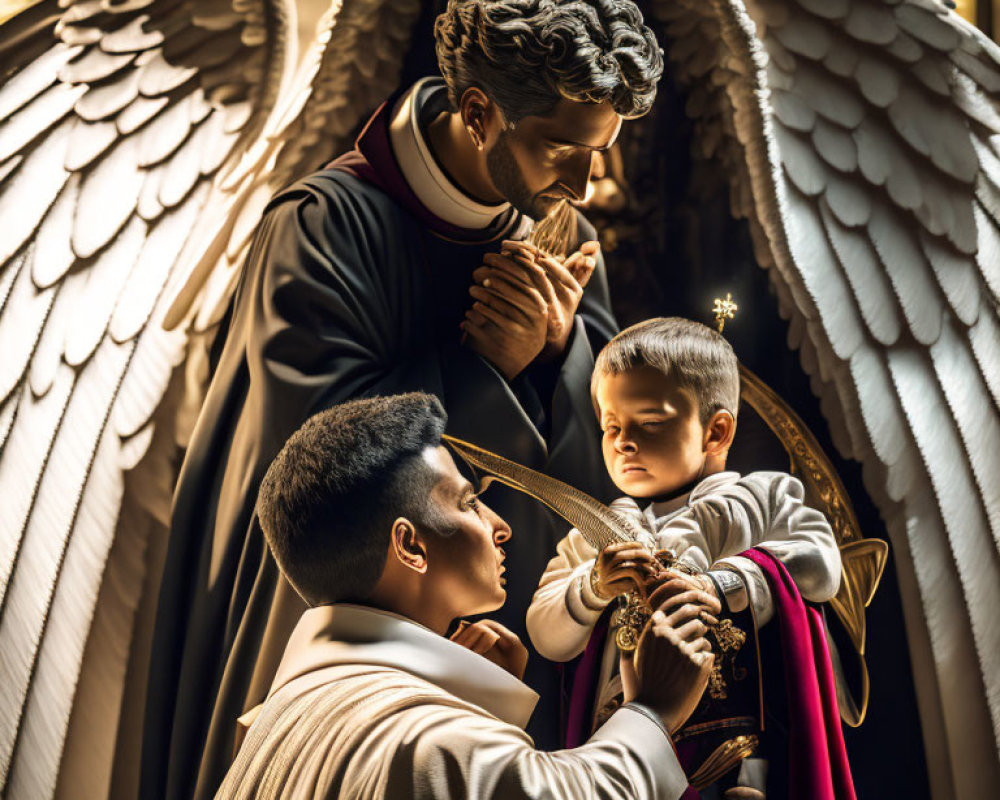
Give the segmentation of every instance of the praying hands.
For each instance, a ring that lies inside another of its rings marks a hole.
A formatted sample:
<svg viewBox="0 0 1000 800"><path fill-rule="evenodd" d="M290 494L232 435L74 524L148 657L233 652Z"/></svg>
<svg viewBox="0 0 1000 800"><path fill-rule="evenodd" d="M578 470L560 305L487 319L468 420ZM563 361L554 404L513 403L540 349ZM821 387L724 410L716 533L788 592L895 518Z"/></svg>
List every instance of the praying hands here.
<svg viewBox="0 0 1000 800"><path fill-rule="evenodd" d="M598 242L585 242L577 252L562 260L545 254L526 242L504 241L500 254L486 254L483 265L473 273L475 284L469 290L474 302L462 324L469 346L496 366L510 380L537 359L544 361L556 358L564 352L572 330L573 320L585 287L597 264Z"/></svg>

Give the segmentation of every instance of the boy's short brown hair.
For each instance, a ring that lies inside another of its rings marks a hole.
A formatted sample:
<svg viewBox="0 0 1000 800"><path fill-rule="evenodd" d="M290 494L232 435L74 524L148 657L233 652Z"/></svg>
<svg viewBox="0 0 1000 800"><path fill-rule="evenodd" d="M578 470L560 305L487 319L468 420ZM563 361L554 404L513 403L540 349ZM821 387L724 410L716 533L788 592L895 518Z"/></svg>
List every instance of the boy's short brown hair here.
<svg viewBox="0 0 1000 800"><path fill-rule="evenodd" d="M732 347L723 336L705 325L688 319L658 317L636 324L620 332L603 348L597 357L591 383L591 396L597 409L596 393L598 381L605 375L618 375L647 365L677 379L678 385L692 391L698 403L700 421L704 426L718 410L726 410L736 416L739 403L739 377L738 362Z"/></svg>

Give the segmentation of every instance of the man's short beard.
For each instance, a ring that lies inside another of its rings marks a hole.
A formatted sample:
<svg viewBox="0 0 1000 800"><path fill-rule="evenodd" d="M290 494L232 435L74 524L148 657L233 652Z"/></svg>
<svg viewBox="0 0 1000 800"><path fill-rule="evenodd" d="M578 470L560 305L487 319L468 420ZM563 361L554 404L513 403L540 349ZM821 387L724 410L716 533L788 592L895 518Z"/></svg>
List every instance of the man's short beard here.
<svg viewBox="0 0 1000 800"><path fill-rule="evenodd" d="M546 215L546 209L540 206L537 196L532 195L507 141L508 132L503 130L496 143L487 154L486 159L487 170L494 185L505 198L516 210L537 221Z"/></svg>

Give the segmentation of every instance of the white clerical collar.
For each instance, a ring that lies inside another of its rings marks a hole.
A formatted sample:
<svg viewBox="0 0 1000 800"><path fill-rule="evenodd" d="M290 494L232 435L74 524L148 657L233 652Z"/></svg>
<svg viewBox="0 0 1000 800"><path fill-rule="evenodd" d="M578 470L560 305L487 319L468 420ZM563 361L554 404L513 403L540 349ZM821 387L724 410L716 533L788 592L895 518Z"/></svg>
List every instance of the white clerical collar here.
<svg viewBox="0 0 1000 800"><path fill-rule="evenodd" d="M474 230L487 228L502 214L510 209L509 203L489 205L478 202L457 187L438 165L425 139L420 123L420 110L429 93L428 83L440 81L434 78L424 78L413 85L399 100L393 111L389 132L392 148L405 179L422 204L436 216L456 227Z"/></svg>
<svg viewBox="0 0 1000 800"><path fill-rule="evenodd" d="M447 639L406 617L364 606L348 604L314 607L304 612L291 636L275 678L270 694L302 675L332 666L366 664L392 667L415 675L470 703L477 705L504 722L524 728L538 700L538 695L521 681L485 658Z"/></svg>

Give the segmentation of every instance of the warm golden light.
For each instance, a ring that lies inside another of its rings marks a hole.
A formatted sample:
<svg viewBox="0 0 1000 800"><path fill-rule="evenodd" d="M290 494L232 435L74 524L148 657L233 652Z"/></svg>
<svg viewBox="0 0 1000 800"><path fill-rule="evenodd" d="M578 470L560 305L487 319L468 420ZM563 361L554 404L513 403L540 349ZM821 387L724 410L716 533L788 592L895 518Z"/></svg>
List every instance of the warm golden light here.
<svg viewBox="0 0 1000 800"><path fill-rule="evenodd" d="M725 321L728 319L733 319L738 308L738 306L733 300L730 293L727 294L725 299L715 298L714 303L713 312L718 329L720 334L724 332Z"/></svg>
<svg viewBox="0 0 1000 800"><path fill-rule="evenodd" d="M40 2L40 0L0 0L0 25L26 9Z"/></svg>
<svg viewBox="0 0 1000 800"><path fill-rule="evenodd" d="M956 0L956 12L973 25L977 25L977 4L976 0ZM993 0L995 4L997 0Z"/></svg>

